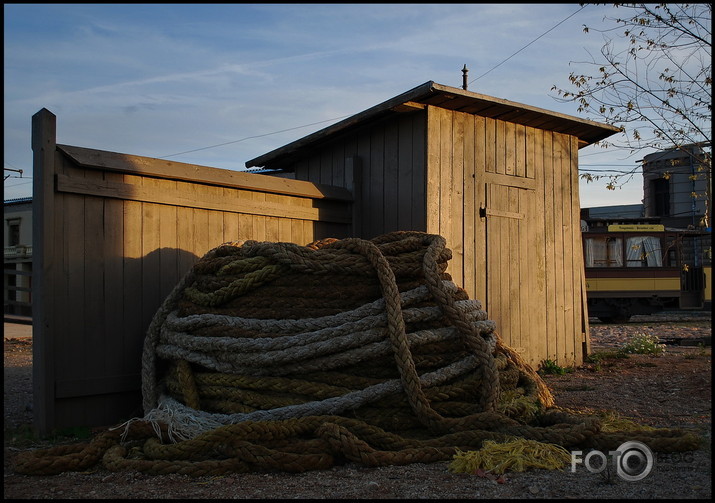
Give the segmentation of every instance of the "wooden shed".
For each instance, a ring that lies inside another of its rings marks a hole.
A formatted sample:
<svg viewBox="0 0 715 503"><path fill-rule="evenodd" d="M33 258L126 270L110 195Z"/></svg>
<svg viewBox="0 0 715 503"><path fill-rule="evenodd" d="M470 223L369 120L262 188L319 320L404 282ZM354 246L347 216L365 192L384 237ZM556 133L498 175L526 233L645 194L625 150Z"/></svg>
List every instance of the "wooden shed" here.
<svg viewBox="0 0 715 503"><path fill-rule="evenodd" d="M586 309L578 185L578 149L619 132L615 127L435 83L430 81L340 122L247 162L246 166L272 170L275 175L348 188L354 195L353 234L366 239L394 230L416 230L443 235L454 254L448 272L475 299L482 300L501 337L535 366L548 358L563 366L582 363L588 348L588 317Z"/></svg>
<svg viewBox="0 0 715 503"><path fill-rule="evenodd" d="M502 337L535 365L548 358L564 365L581 362L588 343L579 219L577 149L615 133L616 128L429 82L341 122L246 163L250 167L262 167L291 180L56 143L56 117L45 108L33 116L33 259L32 271L33 347L33 404L36 428L43 434L62 427L110 425L141 413L141 348L149 324L160 304L197 259L222 242L235 240L288 241L303 245L321 237L371 237L394 230L417 230L444 235L454 255L449 272L473 299L482 300Z"/></svg>

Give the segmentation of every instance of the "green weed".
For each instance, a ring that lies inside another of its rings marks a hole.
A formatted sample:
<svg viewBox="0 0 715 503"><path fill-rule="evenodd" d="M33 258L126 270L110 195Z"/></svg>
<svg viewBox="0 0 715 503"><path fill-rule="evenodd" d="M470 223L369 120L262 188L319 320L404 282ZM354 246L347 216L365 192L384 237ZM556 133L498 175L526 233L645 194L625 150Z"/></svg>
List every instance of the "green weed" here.
<svg viewBox="0 0 715 503"><path fill-rule="evenodd" d="M547 359L542 361L539 371L542 375L546 374L555 375L563 375L572 370L559 366L557 363L550 359Z"/></svg>

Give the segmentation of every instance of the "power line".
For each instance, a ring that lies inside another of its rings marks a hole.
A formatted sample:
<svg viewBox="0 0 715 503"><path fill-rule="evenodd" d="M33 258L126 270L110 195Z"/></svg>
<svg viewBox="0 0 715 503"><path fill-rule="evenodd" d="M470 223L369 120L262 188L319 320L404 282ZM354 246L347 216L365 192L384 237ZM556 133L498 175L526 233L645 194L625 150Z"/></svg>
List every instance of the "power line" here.
<svg viewBox="0 0 715 503"><path fill-rule="evenodd" d="M291 128L264 134L251 136L231 141L190 150L158 157L160 159L177 156L237 143L251 139L254 139L290 131L319 124L333 121L349 117L347 115L335 118L329 119ZM536 38L488 71L472 80L470 84L483 77L506 62L513 57L540 39L572 17L577 14L587 6L583 5L580 9L570 15Z"/></svg>
<svg viewBox="0 0 715 503"><path fill-rule="evenodd" d="M572 17L577 14L587 6L583 5L580 9L570 15L539 36L520 49L504 60L486 72L469 82L470 84L483 77L500 66L519 53L559 26L566 21Z"/></svg>
<svg viewBox="0 0 715 503"><path fill-rule="evenodd" d="M350 116L346 115L340 117L329 119L291 128L264 134L251 136L228 142L194 149L164 156L158 157L159 159L171 157L199 151L218 147L236 143L251 139L259 138L272 135L312 126L345 118Z"/></svg>
<svg viewBox="0 0 715 503"><path fill-rule="evenodd" d="M34 180L28 180L23 182L10 185L11 184L6 183L5 186L5 187L10 188L16 187L22 185L23 185L34 182L32 181ZM19 180L21 178L17 177L13 177Z"/></svg>

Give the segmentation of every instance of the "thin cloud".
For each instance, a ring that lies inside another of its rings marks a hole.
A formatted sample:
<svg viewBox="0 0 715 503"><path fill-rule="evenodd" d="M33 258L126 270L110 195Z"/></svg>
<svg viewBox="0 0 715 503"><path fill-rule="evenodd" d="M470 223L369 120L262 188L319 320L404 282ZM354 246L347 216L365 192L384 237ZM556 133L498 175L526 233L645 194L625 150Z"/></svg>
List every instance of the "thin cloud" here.
<svg viewBox="0 0 715 503"><path fill-rule="evenodd" d="M462 64L469 66L471 78L490 68L579 7L575 4L384 4L310 4L302 5L280 4L97 4L50 6L22 5L5 6L5 160L31 173L30 117L44 106L58 115L58 142L152 157L202 148L175 160L240 170L246 161L320 129L320 125L273 135L259 136L332 118L354 114L429 80L460 87ZM584 59L583 45L597 50L599 41L582 35L580 25L600 20L609 6L588 6L583 12L469 88L485 94L575 115L573 106L556 102L549 97L550 86L568 77L570 60ZM252 136L250 141L231 143Z"/></svg>

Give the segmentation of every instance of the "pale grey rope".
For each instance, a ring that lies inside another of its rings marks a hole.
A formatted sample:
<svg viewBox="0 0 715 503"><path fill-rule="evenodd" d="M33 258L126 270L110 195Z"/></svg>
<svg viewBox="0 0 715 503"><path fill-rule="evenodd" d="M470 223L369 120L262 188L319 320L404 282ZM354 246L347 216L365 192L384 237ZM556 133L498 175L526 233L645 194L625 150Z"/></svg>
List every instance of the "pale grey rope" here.
<svg viewBox="0 0 715 503"><path fill-rule="evenodd" d="M218 372L257 376L284 376L296 373L304 373L333 370L340 367L392 354L390 340L383 340L378 342L366 343L362 347L349 349L344 351L312 356L309 352L297 351L294 356L289 349L262 355L258 353L238 354L217 352L212 354L191 351L179 346L172 346L165 344L158 344L157 353L160 357L171 360L184 360ZM425 344L458 339L458 331L453 327L430 329L406 334L410 348Z"/></svg>
<svg viewBox="0 0 715 503"><path fill-rule="evenodd" d="M161 343L178 346L193 351L243 353L258 353L265 355L278 351L290 351L292 358L300 360L302 353L315 355L347 348L358 347L366 343L384 340L387 322L385 314L370 316L358 321L336 326L327 327L315 331L278 337L197 336L189 324L175 322L182 319L177 317L176 312L171 312L162 328ZM421 322L438 320L443 316L438 307L413 308L403 311L406 322ZM474 303L468 300L457 303L457 307L471 320L483 319L482 312L473 310ZM487 320L483 323L493 324Z"/></svg>
<svg viewBox="0 0 715 503"><path fill-rule="evenodd" d="M142 358L142 382L143 408L146 413L156 405L158 397L156 374L156 349L161 340L161 334L170 328L177 330L194 330L200 328L215 326L238 328L276 334L300 334L306 331L334 330L342 326L347 330L359 329L364 319L370 316L384 317L385 309L385 299L381 298L352 310L329 316L291 320L257 319L236 317L207 313L180 318L173 312L184 287L194 279L193 269L179 283L169 295L159 309L151 323L145 340ZM407 305L426 300L431 297L428 288L424 285L400 294L401 302ZM479 301L474 300L471 304L475 319L488 321ZM444 280L442 285L447 292L454 293L459 289L453 282ZM488 333L494 330L493 325L483 327ZM209 258L216 253L215 248L205 256ZM407 322L414 312L409 312ZM283 339L279 336L276 341Z"/></svg>
<svg viewBox="0 0 715 503"><path fill-rule="evenodd" d="M163 423L168 426L170 438L174 441L188 439L221 426L248 421L257 421L278 420L317 415L338 415L389 395L402 392L401 379L393 379L336 397L294 405L275 408L268 410L260 410L247 413L225 414L207 412L191 408L166 395L161 395L157 406L142 419L154 423ZM420 384L426 388L436 386L466 374L475 369L479 364L476 358L471 355L436 371L423 374L420 378Z"/></svg>
<svg viewBox="0 0 715 503"><path fill-rule="evenodd" d="M345 323L359 322L369 316L384 314L385 310L385 299L381 298L353 309L333 315L312 318L290 319L263 319L236 317L228 315L209 313L189 315L181 318L170 315L166 318L172 328L178 331L194 330L217 326L267 332L274 334L301 334L308 331L339 326ZM401 303L404 307L430 299L431 294L427 286L422 285L411 290L400 293ZM443 280L443 286L448 293L455 293L459 288L451 281ZM475 304L474 309L481 310L481 303L477 300L473 300Z"/></svg>

